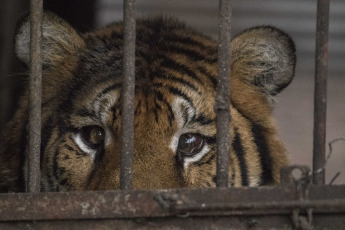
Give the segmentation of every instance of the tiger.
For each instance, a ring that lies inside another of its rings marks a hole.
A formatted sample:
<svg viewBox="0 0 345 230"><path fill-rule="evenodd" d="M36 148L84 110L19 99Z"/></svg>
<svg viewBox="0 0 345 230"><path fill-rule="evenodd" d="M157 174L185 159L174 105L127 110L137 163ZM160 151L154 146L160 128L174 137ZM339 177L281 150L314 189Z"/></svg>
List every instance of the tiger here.
<svg viewBox="0 0 345 230"><path fill-rule="evenodd" d="M158 189L216 187L216 114L214 110L218 71L218 50L217 42L176 19L165 16L148 16L136 20L134 124L133 177L133 189ZM104 190L118 189L120 185L122 94L123 62L123 21L115 22L97 30L81 34L54 13L44 12L43 17L42 60L43 78L42 82L41 161L41 191ZM258 26L245 30L231 39L231 51L230 106L231 116L229 146L229 187L274 185L280 182L280 168L289 164L288 153L278 133L278 128L273 116L275 98L294 78L296 59L294 42L288 34L272 26ZM19 101L18 107L1 138L0 163L0 192L24 192L27 179L26 155L28 112L28 90L26 89ZM19 24L15 37L15 52L18 59L28 66L30 61L30 23L28 15Z"/></svg>

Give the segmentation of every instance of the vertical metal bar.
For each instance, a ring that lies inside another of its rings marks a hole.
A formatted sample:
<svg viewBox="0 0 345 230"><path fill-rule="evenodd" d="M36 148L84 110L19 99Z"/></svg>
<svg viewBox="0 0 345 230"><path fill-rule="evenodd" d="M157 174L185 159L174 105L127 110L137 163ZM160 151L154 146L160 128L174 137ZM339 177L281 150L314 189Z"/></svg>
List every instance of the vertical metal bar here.
<svg viewBox="0 0 345 230"><path fill-rule="evenodd" d="M42 37L42 29L43 7L43 0L31 0L30 7L30 42L30 69L29 92L29 112L28 135L28 149L27 162L28 172L27 185L26 187L28 192L40 192L40 154L41 132L41 111L42 65L41 45Z"/></svg>
<svg viewBox="0 0 345 230"><path fill-rule="evenodd" d="M122 96L122 124L121 122L122 130L121 169L120 176L120 189L131 189L132 185L132 167L133 153L134 131L134 100L135 78L135 49L136 27L134 6L135 4L135 0L124 0L124 46L123 69Z"/></svg>
<svg viewBox="0 0 345 230"><path fill-rule="evenodd" d="M219 0L218 40L218 73L217 92L215 104L215 110L217 117L217 133L216 137L217 141L217 179L216 181L217 187L228 187L229 155L229 144L230 136L229 132L230 116L230 63L231 51L230 47L231 35L231 0Z"/></svg>
<svg viewBox="0 0 345 230"><path fill-rule="evenodd" d="M318 0L317 5L317 17L316 40L315 67L315 80L314 103L314 128L313 135L314 133L313 142L313 184L323 185L325 182L325 173L324 169L325 163L325 156L326 124L327 86L327 75L328 53L328 42L329 20L329 8L330 0Z"/></svg>

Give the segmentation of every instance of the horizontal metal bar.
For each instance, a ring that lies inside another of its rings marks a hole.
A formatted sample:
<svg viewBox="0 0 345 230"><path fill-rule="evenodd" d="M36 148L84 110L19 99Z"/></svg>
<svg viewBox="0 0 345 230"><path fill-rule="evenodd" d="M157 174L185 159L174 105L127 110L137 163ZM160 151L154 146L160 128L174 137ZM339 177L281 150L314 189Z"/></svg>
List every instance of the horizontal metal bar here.
<svg viewBox="0 0 345 230"><path fill-rule="evenodd" d="M184 229L188 230L192 229L205 230L210 230L253 229L280 229L291 230L295 229L292 221L291 215L264 215L260 216L239 216L220 216L216 218L212 216L206 217L192 217L186 216L163 218L146 218L129 219L79 220L38 221L14 222L0 222L0 229L13 230L30 230L34 229L43 230L59 230L63 229L76 230L92 230L135 229L180 229L180 230ZM313 220L314 230L324 229L333 230L343 229L345 225L345 220L344 215L321 215L315 214Z"/></svg>
<svg viewBox="0 0 345 230"><path fill-rule="evenodd" d="M125 191L121 190L113 191L81 192L56 193L0 194L0 222L5 221L58 220L89 219L162 217L173 216L183 213L184 210L189 210L190 216L240 215L287 214L291 212L291 208L300 208L313 207L313 213L336 213L341 211L345 214L345 193L345 185L333 186L321 186L311 185L308 190L309 198L307 201L297 201L299 194L298 190L288 186L266 187L251 188L193 189L156 190L140 191ZM258 212L248 209L248 203L262 208ZM224 206L215 207L211 210L204 211L202 207L211 207L215 204L222 204L223 202ZM335 201L330 200L330 205L325 206L324 201L331 198ZM286 205L288 209L282 210L279 204ZM229 212L224 212L224 207L231 208ZM339 202L339 204L334 204L334 210L332 206L334 202ZM201 207L199 211L194 207ZM188 209L193 206L193 210ZM177 206L179 210L174 210Z"/></svg>
<svg viewBox="0 0 345 230"><path fill-rule="evenodd" d="M181 212L190 212L195 211L199 212L206 211L230 211L241 210L239 211L248 210L252 211L255 210L262 210L266 209L268 210L272 209L279 210L289 211L293 209L308 209L310 208L319 212L325 211L326 213L335 212L345 212L345 199L327 199L325 200L306 200L302 201L298 200L292 201L266 202L251 202L243 203L245 202L237 203L220 203L204 204L206 203L199 204L177 205L172 208L175 210Z"/></svg>

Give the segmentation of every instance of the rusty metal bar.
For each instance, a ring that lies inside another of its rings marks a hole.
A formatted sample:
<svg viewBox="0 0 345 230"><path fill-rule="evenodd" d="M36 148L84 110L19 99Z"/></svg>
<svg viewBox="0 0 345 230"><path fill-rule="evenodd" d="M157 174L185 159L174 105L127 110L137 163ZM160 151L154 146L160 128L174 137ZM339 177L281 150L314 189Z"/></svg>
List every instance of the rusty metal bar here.
<svg viewBox="0 0 345 230"><path fill-rule="evenodd" d="M134 8L135 4L135 0L124 0L124 46L123 50L124 54L123 61L123 70L122 93L122 136L121 159L120 186L121 189L131 189L132 185L132 166L133 156L134 134L134 112L135 68L135 47L136 31L135 10Z"/></svg>
<svg viewBox="0 0 345 230"><path fill-rule="evenodd" d="M34 229L51 230L69 229L78 230L90 230L99 229L103 230L124 229L171 229L188 230L192 229L205 230L213 229L222 230L255 229L296 229L292 219L291 214L287 215L279 215L243 216L213 216L191 217L186 218L180 217L156 218L118 219L72 220L44 221L32 221L0 222L0 229L13 230L30 230ZM336 230L343 229L345 223L344 216L340 214L327 215L321 214L313 214L313 230Z"/></svg>
<svg viewBox="0 0 345 230"><path fill-rule="evenodd" d="M214 203L206 205L204 204L198 204L178 205L173 209L180 212L188 212L217 211L239 211L248 210L252 211L257 210L283 210L285 211L295 209L307 209L311 208L315 210L327 210L329 213L331 209L333 213L334 212L341 212L345 211L345 199L327 199L323 200L317 200L309 201L311 200L299 201L300 200L292 201L266 202L255 202L233 203Z"/></svg>
<svg viewBox="0 0 345 230"><path fill-rule="evenodd" d="M317 5L316 47L315 60L315 80L314 103L314 113L313 158L313 183L316 184L321 185L325 183L325 169L324 171L325 164L326 132L326 116L327 94L327 75L328 53L328 42L329 20L329 8L330 0L318 0Z"/></svg>
<svg viewBox="0 0 345 230"><path fill-rule="evenodd" d="M4 221L62 220L122 218L170 217L189 212L189 216L239 215L243 216L247 215L290 214L292 209L299 208L313 208L313 213L340 213L345 217L345 199L344 195L345 185L325 186L311 185L308 190L309 196L308 200L298 200L299 190L290 186L236 188L228 189L223 188L193 189L154 190L140 191L136 190L126 191L120 190L112 191L47 193L0 194L0 223ZM332 201L328 200L332 196Z"/></svg>
<svg viewBox="0 0 345 230"><path fill-rule="evenodd" d="M231 0L220 0L219 3L218 35L218 73L217 92L215 104L215 111L217 115L217 132L216 136L217 142L217 179L216 181L217 187L228 187L229 159L229 146L230 136L229 132L230 118L230 63L231 51L230 47L231 35Z"/></svg>
<svg viewBox="0 0 345 230"><path fill-rule="evenodd" d="M29 92L29 112L28 135L28 152L26 161L27 165L28 175L26 189L29 192L40 192L40 154L41 132L41 106L42 84L42 55L41 51L42 33L43 4L43 0L31 0L30 7L30 69Z"/></svg>

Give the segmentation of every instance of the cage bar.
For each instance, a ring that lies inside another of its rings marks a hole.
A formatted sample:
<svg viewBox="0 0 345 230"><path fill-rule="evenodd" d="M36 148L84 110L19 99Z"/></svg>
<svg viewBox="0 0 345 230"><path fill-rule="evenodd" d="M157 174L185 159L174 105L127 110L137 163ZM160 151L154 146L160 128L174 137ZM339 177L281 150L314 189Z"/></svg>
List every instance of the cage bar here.
<svg viewBox="0 0 345 230"><path fill-rule="evenodd" d="M31 192L40 192L40 154L41 132L41 111L42 79L42 55L41 51L42 31L43 5L43 0L31 0L30 5L30 68L29 91L29 111L28 134L27 158L26 159L28 174L26 187L26 191Z"/></svg>
<svg viewBox="0 0 345 230"><path fill-rule="evenodd" d="M230 107L230 63L231 51L230 47L231 33L231 0L220 0L219 3L218 35L218 72L217 91L215 105L215 110L217 118L217 132L216 136L217 142L217 179L216 181L217 187L228 187L229 151L229 143Z"/></svg>
<svg viewBox="0 0 345 230"><path fill-rule="evenodd" d="M86 191L31 194L20 193L16 194L0 194L0 222L5 221L71 220L92 219L101 219L163 217L174 216L189 213L190 217L195 216L235 215L242 216L255 215L284 214L291 217L292 210L313 208L313 214L322 213L326 214L335 213L341 214L344 222L345 210L345 200L344 193L345 185L330 186L310 185L308 190L309 198L304 200L298 198L300 191L293 183L286 186L277 186L238 188L225 189L217 188L189 189L151 190L133 190L124 192L120 190L108 191Z"/></svg>
<svg viewBox="0 0 345 230"><path fill-rule="evenodd" d="M122 135L121 160L120 183L120 188L125 190L127 189L131 189L132 185L132 169L134 137L134 106L135 72L135 43L136 35L135 8L135 0L124 0L124 9L123 7L124 17L123 19L124 23L124 45L123 70L122 93L122 120L121 124L122 128Z"/></svg>
<svg viewBox="0 0 345 230"><path fill-rule="evenodd" d="M135 218L158 217L172 216L187 213L191 215L213 215L217 214L228 215L245 215L254 214L258 215L278 213L291 214L291 210L296 209L313 208L315 213L341 213L345 216L345 198L343 194L345 185L327 186L311 185L308 190L309 198L305 200L298 199L299 189L275 186L259 187L222 189L216 188L192 189L150 190L133 190L124 192L119 190L109 191L83 191L63 193L17 194L0 194L0 221L64 220L75 219Z"/></svg>
<svg viewBox="0 0 345 230"><path fill-rule="evenodd" d="M326 137L326 118L327 96L327 75L328 53L328 42L329 20L329 8L330 0L318 0L317 5L317 17L316 40L315 65L315 80L314 103L314 120L313 143L313 183L316 184L321 185L325 183L325 159Z"/></svg>

